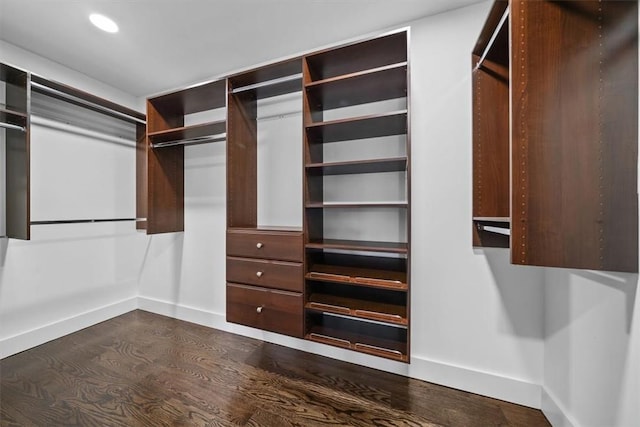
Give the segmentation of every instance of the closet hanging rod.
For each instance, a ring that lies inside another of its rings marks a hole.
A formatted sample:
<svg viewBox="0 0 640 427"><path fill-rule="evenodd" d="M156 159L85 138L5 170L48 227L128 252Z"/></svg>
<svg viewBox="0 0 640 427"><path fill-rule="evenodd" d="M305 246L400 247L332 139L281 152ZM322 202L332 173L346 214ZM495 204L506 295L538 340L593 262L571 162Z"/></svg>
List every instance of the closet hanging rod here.
<svg viewBox="0 0 640 427"><path fill-rule="evenodd" d="M17 130L22 132L26 132L26 128L23 126L21 126L9 123L4 122L0 122L0 127L8 129Z"/></svg>
<svg viewBox="0 0 640 427"><path fill-rule="evenodd" d="M127 114L81 98L64 92L34 81L31 81L31 87L39 91L50 94L73 101L74 102L85 105L93 109L99 110L107 114L139 123L146 124L146 120Z"/></svg>
<svg viewBox="0 0 640 427"><path fill-rule="evenodd" d="M292 81L299 79L302 79L302 72L297 74L283 77L270 80L249 85L235 88L230 93L237 93L251 90L259 88L287 82Z"/></svg>
<svg viewBox="0 0 640 427"><path fill-rule="evenodd" d="M226 140L226 133L217 134L204 136L184 139L168 141L160 142L151 144L153 148L159 148L178 145L186 145L199 144L211 142L220 142Z"/></svg>
<svg viewBox="0 0 640 427"><path fill-rule="evenodd" d="M116 222L134 222L139 220L136 218L108 218L106 219L84 219L62 220L51 220L31 221L29 225L44 225L67 224L93 223Z"/></svg>
<svg viewBox="0 0 640 427"><path fill-rule="evenodd" d="M509 8L507 7L504 12L490 39L481 56L474 68L473 71L477 71L484 61L486 57L507 19L509 15Z"/></svg>
<svg viewBox="0 0 640 427"><path fill-rule="evenodd" d="M480 225L479 228L484 231L510 236L510 230L509 228L505 228L493 226L485 225Z"/></svg>

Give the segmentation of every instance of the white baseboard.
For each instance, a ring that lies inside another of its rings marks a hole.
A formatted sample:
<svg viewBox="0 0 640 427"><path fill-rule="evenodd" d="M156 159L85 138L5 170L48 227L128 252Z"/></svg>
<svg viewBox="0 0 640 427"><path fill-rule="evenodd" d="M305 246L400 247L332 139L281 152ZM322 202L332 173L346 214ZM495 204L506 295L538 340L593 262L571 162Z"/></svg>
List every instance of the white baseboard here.
<svg viewBox="0 0 640 427"><path fill-rule="evenodd" d="M411 364L406 364L308 341L263 331L226 322L224 314L210 312L200 309L144 297L138 297L138 305L140 309L194 323L237 334L340 360L406 376L526 406L537 409L541 408L542 387L537 384L438 362L416 355L411 355Z"/></svg>
<svg viewBox="0 0 640 427"><path fill-rule="evenodd" d="M553 427L576 427L579 425L572 421L567 413L561 406L557 400L544 388L542 390L542 411L545 416Z"/></svg>
<svg viewBox="0 0 640 427"><path fill-rule="evenodd" d="M0 340L0 359L10 356L82 329L123 314L136 309L138 304L138 298L133 297L128 299L120 301L75 315L28 331L9 337Z"/></svg>

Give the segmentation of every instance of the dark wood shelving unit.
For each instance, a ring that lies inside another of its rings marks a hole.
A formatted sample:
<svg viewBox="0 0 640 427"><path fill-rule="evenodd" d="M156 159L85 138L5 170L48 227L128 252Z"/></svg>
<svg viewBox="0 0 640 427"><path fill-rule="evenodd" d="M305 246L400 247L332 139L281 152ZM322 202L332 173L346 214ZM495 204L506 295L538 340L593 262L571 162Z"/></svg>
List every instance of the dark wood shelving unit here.
<svg viewBox="0 0 640 427"><path fill-rule="evenodd" d="M380 158L364 160L348 161L324 163L311 163L306 165L307 174L311 176L320 175L334 175L357 174L392 172L402 172L407 170L407 157L398 157L394 158Z"/></svg>
<svg viewBox="0 0 640 427"><path fill-rule="evenodd" d="M184 146L196 143L211 142L204 139L196 141L192 139L214 135L219 135L225 132L226 124L222 121L215 121L185 126L186 115L224 108L226 104L226 80L217 80L147 99L148 132L145 150L147 163L147 216L146 229L148 234L184 231Z"/></svg>
<svg viewBox="0 0 640 427"><path fill-rule="evenodd" d="M407 132L407 110L395 111L351 118L312 123L306 126L306 132L310 143L328 143L349 140L361 139L378 137L402 134Z"/></svg>
<svg viewBox="0 0 640 427"><path fill-rule="evenodd" d="M410 288L408 280L410 242L354 240L350 238L327 238L324 231L331 221L338 221L343 217L326 218L327 211L343 209L351 215L361 215L381 209L396 209L403 213L398 225L408 240L410 219L408 72L407 31L400 31L388 35L312 54L303 58L304 69L305 205L305 299L306 339L405 362L409 360L409 344L408 340ZM404 174L406 186L396 201L356 201L339 202L327 200L325 185L338 185L338 181L325 182L325 177L353 175L369 176L388 172ZM361 159L325 162L324 157L329 143L348 144L339 148L357 147L350 141L398 136L404 145L406 155L384 157L365 153L367 143L360 143ZM357 105L362 110L371 112L351 117L324 120L330 110ZM373 224L363 222L362 236L366 236ZM399 102L406 102L407 108L398 109Z"/></svg>
<svg viewBox="0 0 640 427"><path fill-rule="evenodd" d="M6 153L5 157L6 189L6 237L26 240L30 239L30 105L30 73L4 64L0 64L0 79L4 84L5 90L4 97L5 101L0 110L0 121L4 123Z"/></svg>
<svg viewBox="0 0 640 427"><path fill-rule="evenodd" d="M473 143L474 245L510 247L512 264L630 272L638 272L638 206L637 183L638 119L638 2L564 1L509 2L495 1L472 55L473 79L474 139ZM510 236L498 237L487 229L502 230L508 226Z"/></svg>
<svg viewBox="0 0 640 427"><path fill-rule="evenodd" d="M298 227L275 227L258 225L257 175L258 133L258 100L302 91L302 63L299 57L228 77L227 125L227 321L300 338L304 338L303 293L303 231ZM252 269L252 274L246 273L246 268Z"/></svg>

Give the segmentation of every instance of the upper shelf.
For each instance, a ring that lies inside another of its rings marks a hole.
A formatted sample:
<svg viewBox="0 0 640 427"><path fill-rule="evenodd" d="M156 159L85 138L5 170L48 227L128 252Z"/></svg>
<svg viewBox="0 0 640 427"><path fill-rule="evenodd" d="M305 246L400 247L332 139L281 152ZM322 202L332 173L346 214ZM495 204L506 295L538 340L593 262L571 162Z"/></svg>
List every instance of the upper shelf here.
<svg viewBox="0 0 640 427"><path fill-rule="evenodd" d="M397 111L369 115L352 118L335 120L315 123L311 124L306 127L307 136L310 143L326 143L369 138L407 134L407 110L399 110Z"/></svg>
<svg viewBox="0 0 640 427"><path fill-rule="evenodd" d="M356 43L315 53L305 58L309 81L318 81L359 72L364 70L382 67L407 61L407 36L406 31L400 31L385 36L363 42Z"/></svg>
<svg viewBox="0 0 640 427"><path fill-rule="evenodd" d="M223 138L226 130L226 122L223 120L171 129L153 132L149 132L148 135L150 142L153 146L159 145L163 146L174 145L186 141L203 142L207 142L216 137Z"/></svg>
<svg viewBox="0 0 640 427"><path fill-rule="evenodd" d="M225 80L223 79L190 87L186 89L150 98L149 101L158 113L165 117L180 116L226 107L226 89Z"/></svg>
<svg viewBox="0 0 640 427"><path fill-rule="evenodd" d="M305 87L311 107L318 110L327 110L391 99L406 97L407 93L407 62L394 64L318 81L306 84Z"/></svg>
<svg viewBox="0 0 640 427"><path fill-rule="evenodd" d="M248 71L229 77L229 90L231 94L249 94L258 99L262 99L282 95L289 93L298 92L302 90L302 65L301 58L294 58L256 69Z"/></svg>

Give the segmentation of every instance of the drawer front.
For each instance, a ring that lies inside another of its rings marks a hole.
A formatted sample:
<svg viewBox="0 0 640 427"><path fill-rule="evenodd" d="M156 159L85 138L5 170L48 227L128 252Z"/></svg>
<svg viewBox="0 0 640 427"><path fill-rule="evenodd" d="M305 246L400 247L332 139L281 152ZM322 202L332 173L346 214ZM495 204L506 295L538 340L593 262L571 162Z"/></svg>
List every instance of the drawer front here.
<svg viewBox="0 0 640 427"><path fill-rule="evenodd" d="M227 255L240 257L270 259L299 262L303 262L303 243L302 234L298 232L287 233L283 232L249 231L227 231Z"/></svg>
<svg viewBox="0 0 640 427"><path fill-rule="evenodd" d="M287 335L303 338L303 321L302 294L227 283L226 311L227 321Z"/></svg>
<svg viewBox="0 0 640 427"><path fill-rule="evenodd" d="M231 257L227 257L226 271L227 281L237 283L256 285L264 287L287 290L297 292L302 292L303 288L303 271L302 264L298 263Z"/></svg>

